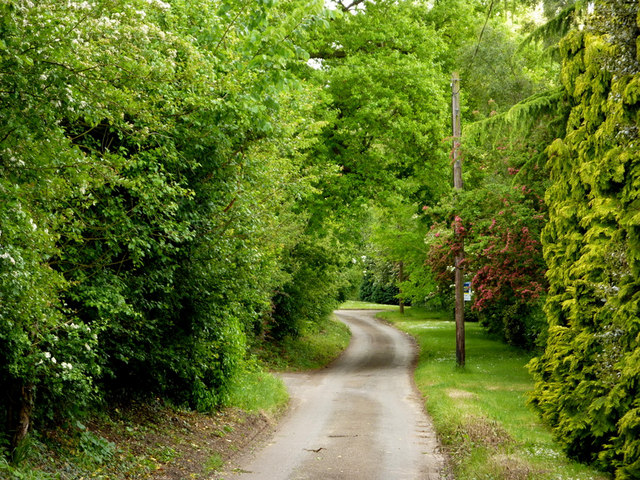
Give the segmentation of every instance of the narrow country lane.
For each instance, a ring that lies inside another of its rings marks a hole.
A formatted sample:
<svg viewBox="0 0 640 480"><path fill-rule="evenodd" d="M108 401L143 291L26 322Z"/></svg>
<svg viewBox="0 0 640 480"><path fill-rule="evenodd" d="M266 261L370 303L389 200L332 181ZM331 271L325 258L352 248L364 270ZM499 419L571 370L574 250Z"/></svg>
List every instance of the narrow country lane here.
<svg viewBox="0 0 640 480"><path fill-rule="evenodd" d="M284 376L292 398L292 406L270 440L250 456L241 460L237 471L242 473L229 474L226 478L274 480L329 479L360 479L373 480L428 479L433 480L443 478L443 459L430 420L424 413L419 395L411 379L411 366L416 352L412 339L405 334L375 319L375 311L337 311L338 317L348 325L352 332L351 344L340 359L327 369L309 374L288 374Z"/></svg>

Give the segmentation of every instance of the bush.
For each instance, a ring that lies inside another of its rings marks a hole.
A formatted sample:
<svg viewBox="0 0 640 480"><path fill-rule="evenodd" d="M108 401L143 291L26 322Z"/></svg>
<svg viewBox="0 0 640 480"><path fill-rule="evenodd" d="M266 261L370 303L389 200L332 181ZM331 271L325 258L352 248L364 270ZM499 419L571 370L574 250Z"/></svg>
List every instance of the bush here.
<svg viewBox="0 0 640 480"><path fill-rule="evenodd" d="M480 311L474 310L481 325L488 331L497 335L509 344L531 350L539 347L546 337L545 333L547 326L545 317L542 308L542 302L536 303L515 302L513 303L499 303Z"/></svg>
<svg viewBox="0 0 640 480"><path fill-rule="evenodd" d="M386 284L381 282L371 274L365 274L360 287L359 294L359 299L362 301L381 304L394 305L398 305L399 301L397 297L399 290L395 284Z"/></svg>

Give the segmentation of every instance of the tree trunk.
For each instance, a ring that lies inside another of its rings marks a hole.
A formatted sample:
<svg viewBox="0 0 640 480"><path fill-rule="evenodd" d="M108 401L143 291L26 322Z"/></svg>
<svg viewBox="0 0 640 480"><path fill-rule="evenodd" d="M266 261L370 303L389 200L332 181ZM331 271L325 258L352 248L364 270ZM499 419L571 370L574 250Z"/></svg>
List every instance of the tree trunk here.
<svg viewBox="0 0 640 480"><path fill-rule="evenodd" d="M16 402L17 412L13 412L15 416L9 417L10 431L13 431L13 435L11 443L11 449L14 450L26 437L29 431L34 404L35 385L30 383L19 387L19 397Z"/></svg>

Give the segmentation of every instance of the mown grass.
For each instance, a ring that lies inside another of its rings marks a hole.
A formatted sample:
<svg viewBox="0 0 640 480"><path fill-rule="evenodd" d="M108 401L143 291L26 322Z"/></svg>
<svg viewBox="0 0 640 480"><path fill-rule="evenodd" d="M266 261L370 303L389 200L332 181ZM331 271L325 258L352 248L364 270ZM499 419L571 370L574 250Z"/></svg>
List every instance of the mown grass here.
<svg viewBox="0 0 640 480"><path fill-rule="evenodd" d="M466 367L458 368L455 364L455 324L447 314L422 311L414 308L403 316L396 312L382 312L380 316L413 335L421 347L418 365L415 374L416 382L425 399L425 405L450 456L456 480L602 480L610 477L566 458L548 430L526 404L527 394L533 387L533 380L525 367L531 354L509 346L489 336L478 324L466 323Z"/></svg>
<svg viewBox="0 0 640 480"><path fill-rule="evenodd" d="M265 367L270 370L277 371L299 371L319 369L324 367L340 355L347 346L350 338L350 330L333 316L321 322L310 322L303 325L300 337L287 337L276 343L261 344L259 349L254 352Z"/></svg>
<svg viewBox="0 0 640 480"><path fill-rule="evenodd" d="M396 311L400 308L396 305L381 304L359 301L349 300L340 305L340 309L353 310L385 310Z"/></svg>

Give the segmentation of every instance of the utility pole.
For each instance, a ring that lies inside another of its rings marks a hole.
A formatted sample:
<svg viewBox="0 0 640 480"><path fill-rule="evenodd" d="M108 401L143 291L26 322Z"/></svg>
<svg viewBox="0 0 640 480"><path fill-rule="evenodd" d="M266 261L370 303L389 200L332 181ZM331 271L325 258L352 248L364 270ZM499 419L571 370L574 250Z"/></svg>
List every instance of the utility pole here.
<svg viewBox="0 0 640 480"><path fill-rule="evenodd" d="M462 263L464 259L464 246L462 238L458 238L459 234L456 227L454 225L454 237L460 244L460 249L455 258L455 312L456 334L456 359L458 367L464 367L465 362L464 302L463 279ZM454 72L452 78L452 111L453 143L452 149L454 189L460 192L463 188L462 175L462 165L459 151L460 147L461 131L460 108L460 81L458 73Z"/></svg>
<svg viewBox="0 0 640 480"><path fill-rule="evenodd" d="M403 261L399 261L398 264L398 280L401 284L404 280L404 266ZM400 297L399 304L399 311L400 315L405 313L404 304L404 300Z"/></svg>

